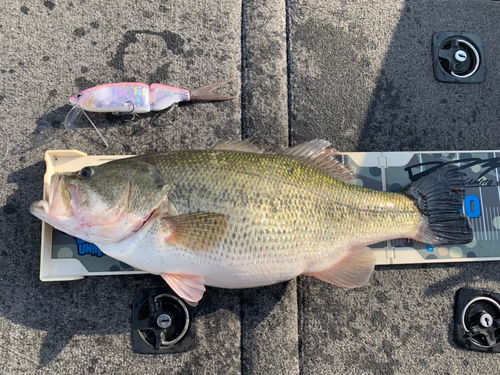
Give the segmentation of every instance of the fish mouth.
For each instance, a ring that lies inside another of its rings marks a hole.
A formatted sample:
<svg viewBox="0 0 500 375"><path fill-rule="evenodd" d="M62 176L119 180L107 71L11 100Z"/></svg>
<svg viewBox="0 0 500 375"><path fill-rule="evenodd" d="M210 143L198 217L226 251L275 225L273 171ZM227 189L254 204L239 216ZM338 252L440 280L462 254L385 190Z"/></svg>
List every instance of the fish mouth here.
<svg viewBox="0 0 500 375"><path fill-rule="evenodd" d="M44 200L39 200L41 201L36 201L31 204L30 208L30 212L35 216L40 218L41 216L49 213L49 204L48 202Z"/></svg>
<svg viewBox="0 0 500 375"><path fill-rule="evenodd" d="M89 212L88 207L81 207L84 200L83 191L77 185L72 183L72 177L68 174L54 174L51 179L45 199L33 202L30 208L31 214L44 221L51 226L68 234L90 242L111 243L125 240L135 235L146 227L158 214L158 206L150 212L143 216L128 213L123 209L112 207L98 214Z"/></svg>
<svg viewBox="0 0 500 375"><path fill-rule="evenodd" d="M76 105L78 102L78 98L77 100L76 96L74 96L69 99L69 103L72 105Z"/></svg>
<svg viewBox="0 0 500 375"><path fill-rule="evenodd" d="M63 183L63 175L59 174L55 174L51 178L48 189L47 198L42 200L33 202L30 207L31 214L47 222L56 220L61 217L67 217L72 215L72 211L69 203L70 201L70 193L68 189L66 196L66 200L62 195L61 192L68 187Z"/></svg>
<svg viewBox="0 0 500 375"><path fill-rule="evenodd" d="M49 186L49 206L52 205L55 199L55 195L56 195L63 176L60 174L56 174L51 177L51 180Z"/></svg>

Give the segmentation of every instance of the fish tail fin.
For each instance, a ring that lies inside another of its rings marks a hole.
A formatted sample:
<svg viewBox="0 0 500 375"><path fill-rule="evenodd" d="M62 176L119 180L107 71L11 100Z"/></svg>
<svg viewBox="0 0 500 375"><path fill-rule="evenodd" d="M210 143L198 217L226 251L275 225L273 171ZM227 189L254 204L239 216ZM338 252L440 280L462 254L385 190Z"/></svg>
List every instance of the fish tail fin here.
<svg viewBox="0 0 500 375"><path fill-rule="evenodd" d="M215 101L230 100L235 98L235 96L223 95L212 92L233 80L224 81L201 87L190 91L190 101Z"/></svg>
<svg viewBox="0 0 500 375"><path fill-rule="evenodd" d="M473 233L467 218L464 214L462 209L465 193L465 184L464 175L458 166L449 164L417 180L404 189L403 192L413 200L421 213L423 219L423 223L415 240L433 245L462 244L471 242L473 238Z"/></svg>

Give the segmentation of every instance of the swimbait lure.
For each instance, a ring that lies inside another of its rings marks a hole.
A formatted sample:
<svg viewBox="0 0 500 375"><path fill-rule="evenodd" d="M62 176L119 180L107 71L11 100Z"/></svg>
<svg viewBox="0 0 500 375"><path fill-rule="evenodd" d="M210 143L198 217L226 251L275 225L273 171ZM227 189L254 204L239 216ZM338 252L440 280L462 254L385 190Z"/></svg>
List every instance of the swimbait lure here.
<svg viewBox="0 0 500 375"><path fill-rule="evenodd" d="M183 101L220 101L233 99L236 97L214 93L215 90L231 81L227 80L192 90L189 90L155 83L148 85L144 83L126 82L105 84L82 90L68 100L73 107L66 116L64 124L66 129L75 129L82 114L86 116L107 146L108 144L93 122L84 111L107 113L112 113L116 115L146 113L152 111L161 111Z"/></svg>

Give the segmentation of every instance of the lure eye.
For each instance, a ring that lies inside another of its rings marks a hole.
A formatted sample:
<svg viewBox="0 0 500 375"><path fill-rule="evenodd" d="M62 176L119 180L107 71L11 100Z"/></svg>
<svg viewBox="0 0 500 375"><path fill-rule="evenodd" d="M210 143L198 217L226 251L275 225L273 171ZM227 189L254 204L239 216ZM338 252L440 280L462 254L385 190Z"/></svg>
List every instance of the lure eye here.
<svg viewBox="0 0 500 375"><path fill-rule="evenodd" d="M90 167L86 167L82 169L81 169L79 173L79 177L83 179L88 179L94 172L94 170Z"/></svg>
<svg viewBox="0 0 500 375"><path fill-rule="evenodd" d="M83 94L80 93L76 94L76 98L80 98L82 95Z"/></svg>

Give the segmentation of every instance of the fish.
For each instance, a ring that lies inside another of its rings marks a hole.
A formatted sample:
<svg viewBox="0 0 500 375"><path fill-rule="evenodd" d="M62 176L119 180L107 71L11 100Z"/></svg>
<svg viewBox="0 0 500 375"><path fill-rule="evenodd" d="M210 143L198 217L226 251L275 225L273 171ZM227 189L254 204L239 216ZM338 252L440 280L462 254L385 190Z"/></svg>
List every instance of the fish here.
<svg viewBox="0 0 500 375"><path fill-rule="evenodd" d="M155 83L149 85L145 83L129 82L110 83L96 86L83 90L70 97L69 102L73 106L66 116L64 123L65 128L69 130L74 129L78 126L82 113L86 116L105 144L109 146L106 141L86 112L112 113L116 115L130 114L134 115L154 111L159 112L184 101L220 101L231 100L236 97L213 92L233 80L227 80L191 90Z"/></svg>
<svg viewBox="0 0 500 375"><path fill-rule="evenodd" d="M465 187L463 174L458 166L449 164L415 181L399 192L377 191L355 185L355 176L339 154L327 140L312 140L280 152L270 152L246 141L222 141L210 149L168 151L155 154L129 157L94 166L87 166L78 171L53 175L47 190L47 199L33 202L30 213L61 231L95 244L106 254L141 270L161 276L174 291L189 304L195 305L202 299L206 286L225 288L247 288L269 285L290 280L300 275L310 276L341 287L354 288L366 285L374 269L375 255L368 245L396 238L408 238L433 245L471 243L473 234L467 218L462 211Z"/></svg>

